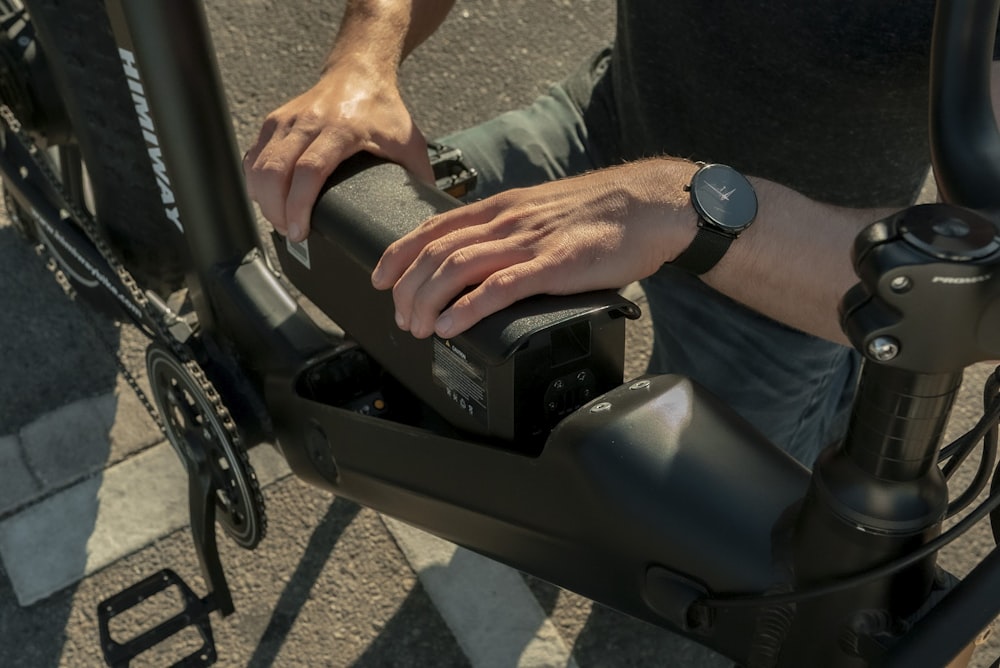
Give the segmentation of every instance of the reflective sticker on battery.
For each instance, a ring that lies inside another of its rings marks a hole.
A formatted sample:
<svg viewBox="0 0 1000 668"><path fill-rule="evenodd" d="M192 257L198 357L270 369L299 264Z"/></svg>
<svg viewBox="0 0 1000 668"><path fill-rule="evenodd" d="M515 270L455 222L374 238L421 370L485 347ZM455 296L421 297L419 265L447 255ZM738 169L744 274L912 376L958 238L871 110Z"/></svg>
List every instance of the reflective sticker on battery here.
<svg viewBox="0 0 1000 668"><path fill-rule="evenodd" d="M434 337L432 373L435 383L442 387L449 398L464 412L474 418L484 426L488 426L486 379L485 370L465 353L450 342Z"/></svg>
<svg viewBox="0 0 1000 668"><path fill-rule="evenodd" d="M286 247L289 253L308 269L311 269L311 264L308 244L308 240L306 239L300 242L293 242L286 237Z"/></svg>

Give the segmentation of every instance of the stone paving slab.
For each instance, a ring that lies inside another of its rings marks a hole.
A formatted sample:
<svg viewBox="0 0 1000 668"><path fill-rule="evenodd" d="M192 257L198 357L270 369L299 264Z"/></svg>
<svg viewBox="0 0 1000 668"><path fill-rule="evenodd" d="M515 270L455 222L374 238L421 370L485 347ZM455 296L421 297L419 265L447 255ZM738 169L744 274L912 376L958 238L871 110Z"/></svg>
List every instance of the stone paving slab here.
<svg viewBox="0 0 1000 668"><path fill-rule="evenodd" d="M32 472L25 460L19 436L15 435L0 436L0 516L12 511L23 504L25 500L36 497L42 490L42 484Z"/></svg>
<svg viewBox="0 0 1000 668"><path fill-rule="evenodd" d="M578 667L560 633L549 619L517 571L387 516L384 521L446 622L474 666L485 668L505 668L513 665L528 668L545 668L553 666Z"/></svg>
<svg viewBox="0 0 1000 668"><path fill-rule="evenodd" d="M188 524L187 475L169 443L162 442L136 456L47 496L0 522L0 557L21 606L31 605ZM284 460L270 447L259 447L249 453L261 485L266 485L290 474Z"/></svg>
<svg viewBox="0 0 1000 668"><path fill-rule="evenodd" d="M114 423L116 411L116 401L113 395L102 395L97 397L80 400L58 408L23 428L20 433L20 439L28 464L45 489L58 488L102 470L107 463L108 445L108 433Z"/></svg>

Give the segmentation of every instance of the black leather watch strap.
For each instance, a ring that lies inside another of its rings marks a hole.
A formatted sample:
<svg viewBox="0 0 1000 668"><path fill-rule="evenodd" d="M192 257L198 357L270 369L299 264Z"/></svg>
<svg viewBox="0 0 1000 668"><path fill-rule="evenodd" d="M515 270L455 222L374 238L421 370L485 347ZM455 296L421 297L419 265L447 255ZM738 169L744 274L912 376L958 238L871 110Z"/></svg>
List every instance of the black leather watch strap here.
<svg viewBox="0 0 1000 668"><path fill-rule="evenodd" d="M733 241L734 237L712 230L699 223L698 231L689 246L674 260L670 264L696 275L700 275L711 269L724 255Z"/></svg>

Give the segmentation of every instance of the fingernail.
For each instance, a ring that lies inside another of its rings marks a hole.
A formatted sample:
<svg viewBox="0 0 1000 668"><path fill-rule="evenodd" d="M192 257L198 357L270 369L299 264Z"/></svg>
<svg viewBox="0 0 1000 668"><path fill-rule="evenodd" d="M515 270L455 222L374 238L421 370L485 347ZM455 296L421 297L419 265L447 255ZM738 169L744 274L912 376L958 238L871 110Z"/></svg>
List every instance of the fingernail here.
<svg viewBox="0 0 1000 668"><path fill-rule="evenodd" d="M397 325L401 330L406 331L407 329L405 320L400 312L396 311L395 314L395 321Z"/></svg>
<svg viewBox="0 0 1000 668"><path fill-rule="evenodd" d="M380 286L384 277L384 271L381 265L377 265L372 274L371 279L373 286L377 288ZM397 313L397 319L399 316Z"/></svg>
<svg viewBox="0 0 1000 668"><path fill-rule="evenodd" d="M297 242L301 241L301 229L299 225L294 223L289 225L288 230L288 236L293 242Z"/></svg>
<svg viewBox="0 0 1000 668"><path fill-rule="evenodd" d="M452 318L450 313L446 313L440 317L434 325L434 329L437 333L437 335L444 339L448 338L455 327L455 322Z"/></svg>

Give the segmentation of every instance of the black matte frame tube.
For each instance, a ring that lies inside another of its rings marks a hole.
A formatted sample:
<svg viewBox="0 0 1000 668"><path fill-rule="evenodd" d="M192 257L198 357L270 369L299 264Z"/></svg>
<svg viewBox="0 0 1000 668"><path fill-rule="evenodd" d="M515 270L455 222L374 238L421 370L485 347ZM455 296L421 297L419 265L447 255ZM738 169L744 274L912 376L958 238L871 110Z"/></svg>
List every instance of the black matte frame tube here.
<svg viewBox="0 0 1000 668"><path fill-rule="evenodd" d="M141 88L137 92L134 79L132 93L144 96L155 127L154 133L144 132L150 149L159 151L170 177L168 186L175 201L201 289L215 297L218 290L227 288L212 277L219 271L237 265L251 251L261 246L254 216L246 194L235 137L203 6L199 0L107 0L108 13L127 72L132 55L141 77ZM193 290L202 325L215 321L211 300L201 299L199 290Z"/></svg>
<svg viewBox="0 0 1000 668"><path fill-rule="evenodd" d="M1000 138L989 93L995 33L982 27L997 26L1000 0L939 0L936 9L931 62L930 136L932 161L939 189L944 201L973 209L1000 212Z"/></svg>
<svg viewBox="0 0 1000 668"><path fill-rule="evenodd" d="M1000 588L1000 548L994 548L955 588L924 617L914 625L901 642L894 646L877 665L881 668L906 668L919 665L945 665L975 640L976 636L992 622L1000 612L1000 598L997 593Z"/></svg>

